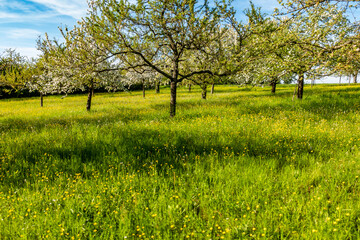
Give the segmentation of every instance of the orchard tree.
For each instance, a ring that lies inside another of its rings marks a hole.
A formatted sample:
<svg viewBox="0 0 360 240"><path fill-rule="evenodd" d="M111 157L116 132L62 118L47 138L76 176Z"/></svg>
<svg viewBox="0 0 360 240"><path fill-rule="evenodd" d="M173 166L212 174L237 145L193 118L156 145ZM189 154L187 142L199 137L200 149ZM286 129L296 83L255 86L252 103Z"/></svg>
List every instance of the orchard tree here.
<svg viewBox="0 0 360 240"><path fill-rule="evenodd" d="M251 3L250 8L245 11L248 18L248 28L251 33L246 42L246 47L250 53L248 54L255 57L254 61L249 62L245 68L239 74L238 82L242 84L270 84L272 87L272 93L275 93L277 84L286 71L281 63L281 57L287 52L275 45L281 41L275 41L275 39L279 38L282 31L279 21L270 18L263 13L262 13L260 8Z"/></svg>
<svg viewBox="0 0 360 240"><path fill-rule="evenodd" d="M349 54L360 52L359 48L353 48L354 45L358 45L360 41L359 34L359 27L358 22L354 16L353 20L351 14L347 14L353 9L360 7L359 1L355 0L317 0L313 1L299 0L278 0L283 7L282 12L277 11L280 16L286 15L290 17L287 21L297 20L303 24L303 19L313 19L309 22L313 26L311 31L304 32L308 35L309 41L294 41L298 46L315 49L319 53L314 57L318 60L322 57L322 60L317 63L316 69L324 72L323 67L328 68L333 74L337 74L332 71L337 69L335 65L341 68L340 74L352 64L345 63L344 58L354 59L354 57L350 57ZM318 74L314 73L310 75L316 76Z"/></svg>
<svg viewBox="0 0 360 240"><path fill-rule="evenodd" d="M300 49L296 49L292 41L291 35L294 34L289 29L289 25L286 25L275 19L268 19L264 24L265 30L258 31L255 38L254 36L255 42L251 45L258 46L264 49L264 58L259 59L262 63L260 67L259 78L271 85L271 92L275 94L277 85L282 80L289 79L296 72L295 66L299 65L295 61L298 56L295 54L304 54L307 52Z"/></svg>
<svg viewBox="0 0 360 240"><path fill-rule="evenodd" d="M59 76L53 75L53 71L49 71L49 69L45 67L46 63L45 56L43 55L37 59L33 59L31 63L30 71L31 77L26 85L30 92L39 92L40 96L40 106L43 107L43 98L48 94L52 94L57 93L66 92L67 86L61 83L65 82L64 76Z"/></svg>
<svg viewBox="0 0 360 240"><path fill-rule="evenodd" d="M215 84L220 82L221 76L226 75L233 72L234 68L234 63L233 59L236 52L236 40L237 36L235 31L229 26L221 26L214 34L217 35L212 37L216 40L212 42L201 51L192 51L190 56L187 58L188 60L185 64L187 71L191 72L197 69L209 69L211 73L194 75L189 78L190 81L189 84L199 85L202 90L202 99L206 99L207 93L207 89L208 85L212 85L211 93L213 93Z"/></svg>
<svg viewBox="0 0 360 240"><path fill-rule="evenodd" d="M279 38L279 34L282 30L278 21L272 19L262 12L261 13L261 8L257 7L250 1L250 7L244 11L248 21L245 24L234 21L231 22L233 27L237 34L236 44L237 48L234 55L236 60L235 75L230 78L235 83L248 85L269 84L272 86L272 92L275 92L276 85L286 73L285 67L278 62L281 62L278 55L283 55L286 51L275 44L281 42L280 39L276 41L273 40Z"/></svg>
<svg viewBox="0 0 360 240"><path fill-rule="evenodd" d="M31 77L29 70L29 66L28 62L26 58L22 56L13 49L6 49L0 56L0 88L9 89L7 90L9 93L13 92L17 92L25 88L25 84L27 80Z"/></svg>
<svg viewBox="0 0 360 240"><path fill-rule="evenodd" d="M344 21L329 21L329 16L338 15L338 19L343 20L342 16L342 12L332 7L301 15L296 15L292 18L270 19L261 14L259 9L252 7L251 12L252 12L250 20L251 28L253 32L252 36L249 40L249 48L255 53L253 54L260 56L252 65L257 65L255 73L257 81L270 83L273 93L275 93L277 84L282 78L286 79L290 77L294 74L298 75L297 90L297 98L302 100L303 94L305 76L314 76L316 71L318 75L326 59L327 50L333 43L334 36L340 32L335 29Z"/></svg>
<svg viewBox="0 0 360 240"><path fill-rule="evenodd" d="M335 52L331 54L330 60L328 65L330 74L331 73L339 73L343 75L348 75L353 77L353 83L357 83L357 77L359 73L360 69L360 42L355 42L352 44L350 44Z"/></svg>
<svg viewBox="0 0 360 240"><path fill-rule="evenodd" d="M142 69L136 68L138 69L132 69L128 71L125 75L125 80L126 78L125 84L129 87L134 84L141 84L142 88L143 96L144 99L145 97L145 92L146 86L150 86L151 85L155 86L158 84L159 80L156 72L153 71L153 69L145 69L147 68Z"/></svg>
<svg viewBox="0 0 360 240"><path fill-rule="evenodd" d="M310 0L312 1L306 0L278 0L278 2L282 5L283 9L283 10L282 14L286 14L288 15L295 16L309 13L310 12L314 9L323 8L325 9L329 7L329 5L336 6L337 8L341 8L342 10L346 10L351 8L355 9L359 7L360 5L359 1L357 0ZM279 13L279 9L276 9L276 12Z"/></svg>
<svg viewBox="0 0 360 240"><path fill-rule="evenodd" d="M70 30L66 28L60 30L64 39L62 44L55 40L49 40L47 34L45 39L39 41L39 49L44 53L45 66L47 74L53 76L53 80L58 80L63 92L68 93L78 89L88 91L88 95L86 108L89 112L91 108L92 98L94 93L94 89L104 86L113 89L121 85L121 73L118 66L120 63L113 58L109 58L108 53L101 42L98 41L88 34L87 26L83 22L79 22L79 25Z"/></svg>
<svg viewBox="0 0 360 240"><path fill-rule="evenodd" d="M274 39L275 44L279 49L283 49L286 54L282 57L282 63L289 71L298 75L298 82L297 95L298 99L302 99L303 95L304 83L305 76L315 76L320 75L324 72L324 68L327 64L329 57L331 53L340 49L348 44L348 40L344 40L349 35L348 23L343 10L339 9L336 6L328 5L325 7L309 9L304 9L305 14L296 15L292 18L283 20L284 26L284 31L286 35L280 33L279 38Z"/></svg>
<svg viewBox="0 0 360 240"><path fill-rule="evenodd" d="M27 82L27 86L31 92L37 91L40 95L40 106L43 107L43 96L47 94L48 93L52 92L53 89L49 90L55 85L52 84L53 82L50 76L46 73L42 63L42 59L41 57L36 61L32 62L32 68L31 66L32 71L31 78L29 82Z"/></svg>
<svg viewBox="0 0 360 240"><path fill-rule="evenodd" d="M130 1L125 0L121 1L113 0L96 0L90 2L90 13L86 20L92 36L107 47L112 56L116 56L120 61L126 63L128 69L134 69L146 67L152 69L166 78L170 81L171 90L170 107L170 116L174 118L176 111L176 106L177 84L193 76L201 74L212 74L211 70L206 66L189 71L183 67L188 60L185 56L189 56L191 51L202 51L214 41L215 33L231 12L226 1L215 1L210 5L208 1L186 0L139 0L134 4ZM169 65L164 65L159 63L159 59L163 57L169 61ZM130 60L134 57L141 60L135 62Z"/></svg>

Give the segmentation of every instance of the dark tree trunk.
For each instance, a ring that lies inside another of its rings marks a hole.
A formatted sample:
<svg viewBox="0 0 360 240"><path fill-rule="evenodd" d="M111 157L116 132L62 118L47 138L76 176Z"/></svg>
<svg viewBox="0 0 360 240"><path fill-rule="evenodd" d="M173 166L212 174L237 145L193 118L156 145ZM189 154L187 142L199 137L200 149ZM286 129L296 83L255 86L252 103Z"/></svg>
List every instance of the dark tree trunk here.
<svg viewBox="0 0 360 240"><path fill-rule="evenodd" d="M214 94L214 88L215 84L213 82L211 89L211 94Z"/></svg>
<svg viewBox="0 0 360 240"><path fill-rule="evenodd" d="M298 99L302 99L303 97L304 81L304 73L302 72L300 72L298 78L298 86L297 97Z"/></svg>
<svg viewBox="0 0 360 240"><path fill-rule="evenodd" d="M175 81L171 81L170 85L171 89L171 93L170 108L170 117L174 117L176 112L176 102L177 86L177 82Z"/></svg>
<svg viewBox="0 0 360 240"><path fill-rule="evenodd" d="M86 107L87 111L90 111L91 107L91 104L93 92L93 82L89 88L87 101L87 105Z"/></svg>
<svg viewBox="0 0 360 240"><path fill-rule="evenodd" d="M271 87L271 91L274 95L276 91L277 82L277 79L276 78L272 78L271 83L270 84L272 88Z"/></svg>
<svg viewBox="0 0 360 240"><path fill-rule="evenodd" d="M156 81L156 83L155 87L156 93L160 93L160 81Z"/></svg>
<svg viewBox="0 0 360 240"><path fill-rule="evenodd" d="M191 89L192 85L190 84L188 84L188 91L191 92Z"/></svg>
<svg viewBox="0 0 360 240"><path fill-rule="evenodd" d="M207 91L207 85L203 85L201 88L202 90L202 99L205 99L206 101Z"/></svg>
<svg viewBox="0 0 360 240"><path fill-rule="evenodd" d="M145 83L143 79L142 84L143 98L145 98Z"/></svg>
<svg viewBox="0 0 360 240"><path fill-rule="evenodd" d="M315 79L312 79L311 82L311 86L312 88L315 84Z"/></svg>
<svg viewBox="0 0 360 240"><path fill-rule="evenodd" d="M176 57L173 62L173 64L171 72L172 77L170 80L170 92L171 96L170 101L170 117L175 117L176 111L176 103L177 87L179 72L179 59L180 58Z"/></svg>
<svg viewBox="0 0 360 240"><path fill-rule="evenodd" d="M276 88L277 84L278 83L274 82L273 81L272 86L271 92L274 94L276 93Z"/></svg>
<svg viewBox="0 0 360 240"><path fill-rule="evenodd" d="M94 97L94 88L92 88L92 97Z"/></svg>
<svg viewBox="0 0 360 240"><path fill-rule="evenodd" d="M43 107L43 95L44 94L40 93L40 106Z"/></svg>

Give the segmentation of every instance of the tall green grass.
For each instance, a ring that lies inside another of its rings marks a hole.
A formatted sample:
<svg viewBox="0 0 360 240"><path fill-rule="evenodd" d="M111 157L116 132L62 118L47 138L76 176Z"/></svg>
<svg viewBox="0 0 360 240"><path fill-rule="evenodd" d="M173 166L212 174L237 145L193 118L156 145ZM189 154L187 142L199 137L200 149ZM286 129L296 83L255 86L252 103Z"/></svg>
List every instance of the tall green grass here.
<svg viewBox="0 0 360 240"><path fill-rule="evenodd" d="M37 98L0 100L0 239L262 239L360 239L360 149L360 87L356 85L346 86L320 85L306 88L304 101L292 101L293 86L281 85L273 96L268 88L240 88L236 86L218 86L208 100L201 100L200 89L195 89L190 93L185 89L179 89L177 116L173 119L168 118L169 90L164 88L161 94L149 93L144 100L140 92L96 94L91 112L85 111L86 96L69 96L63 99L58 96L47 96L42 109Z"/></svg>

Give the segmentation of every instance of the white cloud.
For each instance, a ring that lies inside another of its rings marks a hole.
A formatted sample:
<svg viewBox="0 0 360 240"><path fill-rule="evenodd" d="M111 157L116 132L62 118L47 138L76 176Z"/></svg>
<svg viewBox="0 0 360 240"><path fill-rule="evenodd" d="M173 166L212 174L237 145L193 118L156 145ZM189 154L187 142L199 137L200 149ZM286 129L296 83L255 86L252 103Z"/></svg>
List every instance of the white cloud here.
<svg viewBox="0 0 360 240"><path fill-rule="evenodd" d="M21 55L25 56L29 58L34 58L38 57L41 53L40 51L35 48L25 47L22 47L15 49L22 54Z"/></svg>
<svg viewBox="0 0 360 240"><path fill-rule="evenodd" d="M33 0L31 1L43 5L63 15L67 15L72 17L76 19L80 19L80 18L85 16L87 11L87 4L86 0L75 0L77 1L71 0Z"/></svg>
<svg viewBox="0 0 360 240"><path fill-rule="evenodd" d="M277 0L253 0L253 2L255 5L256 6L262 6L260 7L264 10L271 11L275 9L273 8L279 8L280 6Z"/></svg>
<svg viewBox="0 0 360 240"><path fill-rule="evenodd" d="M7 19L18 18L21 16L18 14L6 12L4 12L0 11L0 19Z"/></svg>
<svg viewBox="0 0 360 240"><path fill-rule="evenodd" d="M18 11L24 11L22 12L30 11L31 9L31 5L23 3L22 1L22 3L12 0L14 1L4 0L0 0L0 7L2 7L4 9L16 9Z"/></svg>
<svg viewBox="0 0 360 240"><path fill-rule="evenodd" d="M31 2L26 3L15 0L0 0L0 23L18 23L25 22L23 23L40 21L47 22L54 22L58 21L57 17L62 16L67 16L71 17L75 19L79 19L85 16L88 8L87 1L85 0L31 0Z"/></svg>
<svg viewBox="0 0 360 240"><path fill-rule="evenodd" d="M35 22L44 21L51 22L55 22L56 20L52 19L58 15L58 14L46 12L44 13L32 13L24 15L25 14L16 13L12 13L0 11L0 24L9 23L20 23Z"/></svg>
<svg viewBox="0 0 360 240"><path fill-rule="evenodd" d="M12 39L16 39L20 38L25 39L36 39L41 33L42 32L32 29L12 29L7 32L7 36Z"/></svg>
<svg viewBox="0 0 360 240"><path fill-rule="evenodd" d="M5 46L0 46L0 53L4 51L6 49L10 49L8 48L14 49L23 56L30 58L36 58L42 53L35 48L27 47L23 47Z"/></svg>

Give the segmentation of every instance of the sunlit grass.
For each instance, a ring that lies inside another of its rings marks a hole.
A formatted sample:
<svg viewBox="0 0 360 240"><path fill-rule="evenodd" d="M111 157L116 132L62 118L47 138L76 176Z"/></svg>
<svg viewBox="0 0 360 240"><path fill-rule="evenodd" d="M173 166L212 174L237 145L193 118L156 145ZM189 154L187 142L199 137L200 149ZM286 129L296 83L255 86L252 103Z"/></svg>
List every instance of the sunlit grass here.
<svg viewBox="0 0 360 240"><path fill-rule="evenodd" d="M240 88L236 86L216 86L214 95L208 94L208 100L202 100L200 89L194 88L190 93L184 88L179 88L177 115L173 120L169 118L169 90L164 88L159 95L149 91L144 100L140 92L126 93L100 93L95 95L91 112L85 111L86 96L47 96L41 109L38 98L0 100L0 239L94 239L262 239L359 239L360 209L360 154L359 150L360 136L360 87L352 85L337 86L319 85L312 88L306 86L303 101L292 101L293 86L280 85L275 95L271 94L269 88Z"/></svg>

